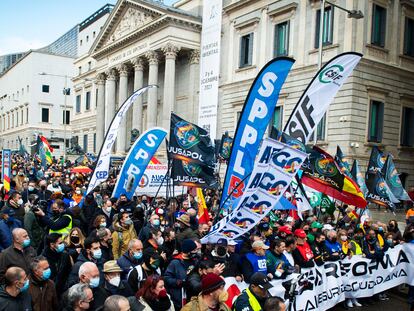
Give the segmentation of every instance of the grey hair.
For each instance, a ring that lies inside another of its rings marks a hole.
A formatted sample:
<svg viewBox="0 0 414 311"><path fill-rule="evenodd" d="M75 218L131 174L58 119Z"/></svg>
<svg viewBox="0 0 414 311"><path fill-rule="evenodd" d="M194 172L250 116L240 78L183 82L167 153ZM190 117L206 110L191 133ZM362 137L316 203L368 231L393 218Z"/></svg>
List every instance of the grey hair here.
<svg viewBox="0 0 414 311"><path fill-rule="evenodd" d="M96 235L100 241L101 240L107 235L107 229L105 228L101 228L96 231Z"/></svg>
<svg viewBox="0 0 414 311"><path fill-rule="evenodd" d="M67 299L70 306L72 307L76 304L74 303L87 299L87 295L86 290L90 287L86 284L80 283L78 283L69 288L68 293Z"/></svg>
<svg viewBox="0 0 414 311"><path fill-rule="evenodd" d="M35 257L30 264L30 267L31 271L34 271L38 269L39 265L40 262L43 261L47 261L47 258L41 255L40 255L36 257Z"/></svg>
<svg viewBox="0 0 414 311"><path fill-rule="evenodd" d="M80 279L82 275L84 275L90 271L90 268L94 266L97 267L95 263L91 262L87 261L89 262L84 262L80 267L78 272L78 276Z"/></svg>
<svg viewBox="0 0 414 311"><path fill-rule="evenodd" d="M103 311L120 311L119 303L122 301L126 301L129 303L128 299L122 296L118 295L111 295L113 296L109 296L105 301Z"/></svg>
<svg viewBox="0 0 414 311"><path fill-rule="evenodd" d="M140 241L141 240L136 239L132 239L128 244L128 249L131 249L134 245L136 243Z"/></svg>

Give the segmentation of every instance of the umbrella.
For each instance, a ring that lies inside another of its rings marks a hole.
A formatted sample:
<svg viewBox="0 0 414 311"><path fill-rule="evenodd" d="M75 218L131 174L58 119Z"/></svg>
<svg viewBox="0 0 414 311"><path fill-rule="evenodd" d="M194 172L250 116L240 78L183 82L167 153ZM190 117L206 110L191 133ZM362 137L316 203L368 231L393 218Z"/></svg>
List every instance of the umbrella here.
<svg viewBox="0 0 414 311"><path fill-rule="evenodd" d="M87 173L91 173L92 171L93 170L88 167L84 166L76 166L78 167L74 167L71 171L73 173L82 173L86 174Z"/></svg>

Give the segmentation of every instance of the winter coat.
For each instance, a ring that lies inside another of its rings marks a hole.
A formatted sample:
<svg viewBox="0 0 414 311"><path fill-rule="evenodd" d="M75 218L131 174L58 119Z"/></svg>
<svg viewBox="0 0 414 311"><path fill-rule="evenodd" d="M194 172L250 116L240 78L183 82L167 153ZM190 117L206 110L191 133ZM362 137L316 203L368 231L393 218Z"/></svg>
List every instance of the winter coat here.
<svg viewBox="0 0 414 311"><path fill-rule="evenodd" d="M121 279L125 280L126 279L129 272L132 269L137 265L140 264L140 261L135 259L134 258L130 256L128 251L126 251L121 257L117 259L117 263L123 271L121 274Z"/></svg>
<svg viewBox="0 0 414 311"><path fill-rule="evenodd" d="M113 225L114 231L112 234L112 238L113 240L112 244L112 248L114 259L117 259L121 257L128 249L128 245L131 240L137 238L137 235L134 228L133 224L130 225L126 228L120 225L119 221L115 221Z"/></svg>
<svg viewBox="0 0 414 311"><path fill-rule="evenodd" d="M51 280L43 281L39 281L34 278L33 275L29 275L30 282L29 291L32 301L33 311L53 311L57 309L58 305L58 301L57 294L54 282Z"/></svg>
<svg viewBox="0 0 414 311"><path fill-rule="evenodd" d="M12 235L10 230L8 226L5 222L4 220L0 220L0 252L9 247L12 243Z"/></svg>
<svg viewBox="0 0 414 311"><path fill-rule="evenodd" d="M204 301L201 295L192 298L191 301L186 304L181 310L182 311L209 311L210 309L206 303ZM232 310L223 302L220 302L218 309L220 311L228 311Z"/></svg>
<svg viewBox="0 0 414 311"><path fill-rule="evenodd" d="M66 284L70 273L72 268L72 265L69 254L66 252L58 253L47 246L43 251L42 255L47 258L51 271L50 279L54 281L57 292L59 296L63 293L66 288Z"/></svg>
<svg viewBox="0 0 414 311"><path fill-rule="evenodd" d="M25 214L24 219L24 228L27 232L31 240L31 244L34 248L38 249L36 248L42 243L44 235L44 231L41 225L39 220L34 213L30 210Z"/></svg>
<svg viewBox="0 0 414 311"><path fill-rule="evenodd" d="M91 260L87 257L86 250L82 250L78 257L76 262L73 266L68 278L67 284L67 288L69 288L73 285L79 282L79 277L78 275L80 267L83 263L88 262L93 262L97 265L98 269L100 272L100 282L102 285L104 278L104 276L102 271L103 269L103 265L102 260L97 260L93 259Z"/></svg>
<svg viewBox="0 0 414 311"><path fill-rule="evenodd" d="M23 251L19 250L12 245L4 250L0 255L0 277L3 278L6 271L8 267L12 266L16 266L21 268L25 270L26 274L28 274L30 270L30 264L35 256L36 258L36 252L33 247L29 246L23 249Z"/></svg>
<svg viewBox="0 0 414 311"><path fill-rule="evenodd" d="M181 251L181 244L184 240L189 239L196 239L197 237L196 231L195 231L189 227L188 227L182 231L177 233L176 236L177 246L179 251Z"/></svg>
<svg viewBox="0 0 414 311"><path fill-rule="evenodd" d="M132 311L155 311L157 310L153 310L145 300L141 297L138 299L134 296L130 297L128 297L128 300L130 304L131 310ZM170 311L175 311L174 305L171 301L171 307L167 310Z"/></svg>
<svg viewBox="0 0 414 311"><path fill-rule="evenodd" d="M4 285L3 284L0 288L0 311L9 311L13 310L24 311L31 311L32 309L31 303L31 299L30 295L28 291L21 293L18 296L14 297L8 294L6 290Z"/></svg>

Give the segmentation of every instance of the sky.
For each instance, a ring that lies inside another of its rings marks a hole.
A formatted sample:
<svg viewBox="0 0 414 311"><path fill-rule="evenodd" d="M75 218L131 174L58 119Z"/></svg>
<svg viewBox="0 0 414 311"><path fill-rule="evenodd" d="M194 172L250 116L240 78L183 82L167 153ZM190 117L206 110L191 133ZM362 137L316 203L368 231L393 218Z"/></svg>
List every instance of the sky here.
<svg viewBox="0 0 414 311"><path fill-rule="evenodd" d="M0 0L0 55L18 52L23 52L32 49L40 48L50 44L77 24L81 22L89 16L107 3L116 4L117 0ZM169 5L177 1L175 0L164 0L164 3Z"/></svg>

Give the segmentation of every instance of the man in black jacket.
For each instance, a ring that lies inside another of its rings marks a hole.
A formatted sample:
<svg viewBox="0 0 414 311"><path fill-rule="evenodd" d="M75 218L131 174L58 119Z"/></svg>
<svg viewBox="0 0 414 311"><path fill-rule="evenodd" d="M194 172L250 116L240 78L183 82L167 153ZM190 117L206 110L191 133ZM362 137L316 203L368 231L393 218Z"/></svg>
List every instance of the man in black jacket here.
<svg viewBox="0 0 414 311"><path fill-rule="evenodd" d="M24 270L18 267L11 267L6 270L5 276L5 285L0 286L0 311L19 310L32 310L30 293L28 292L29 286L29 281L26 274Z"/></svg>

